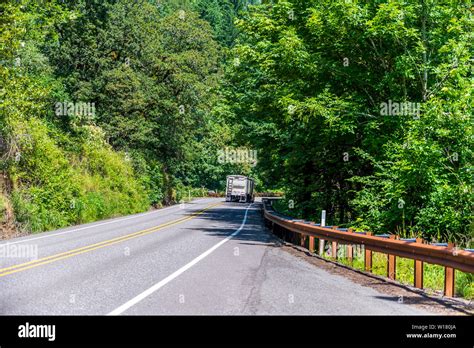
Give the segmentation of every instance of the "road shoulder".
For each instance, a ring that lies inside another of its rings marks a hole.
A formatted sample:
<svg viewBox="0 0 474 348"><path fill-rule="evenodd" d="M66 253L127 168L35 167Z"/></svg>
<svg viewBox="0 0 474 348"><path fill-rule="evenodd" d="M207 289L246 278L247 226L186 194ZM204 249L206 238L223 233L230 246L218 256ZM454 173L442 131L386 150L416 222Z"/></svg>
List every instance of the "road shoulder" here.
<svg viewBox="0 0 474 348"><path fill-rule="evenodd" d="M401 301L406 305L415 307L426 311L436 315L474 315L474 303L461 299L454 299L444 298L429 294L425 291L392 281L376 275L368 274L364 272L350 268L332 261L324 259L315 254L311 254L308 250L283 241L274 235L279 248L288 253L313 265L332 274L343 276L355 283L363 286L371 288L386 296L394 301Z"/></svg>

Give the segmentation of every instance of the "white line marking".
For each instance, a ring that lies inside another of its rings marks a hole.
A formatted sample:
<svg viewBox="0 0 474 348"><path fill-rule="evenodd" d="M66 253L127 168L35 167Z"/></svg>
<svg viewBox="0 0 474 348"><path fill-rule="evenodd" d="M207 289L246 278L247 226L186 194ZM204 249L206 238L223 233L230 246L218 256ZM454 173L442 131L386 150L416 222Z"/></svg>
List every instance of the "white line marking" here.
<svg viewBox="0 0 474 348"><path fill-rule="evenodd" d="M162 212L174 208L179 207L179 203L169 207L159 209L149 212L139 214L128 217L116 219L109 221L79 228L66 231L52 234L45 235L27 239L4 243L0 244L0 246L9 245L27 242L34 240L42 239L65 234L82 230L95 227L106 225L113 223L120 222L151 214L156 213ZM200 199L192 202L196 203L205 199Z"/></svg>
<svg viewBox="0 0 474 348"><path fill-rule="evenodd" d="M238 234L242 230L245 225L247 219L248 211L252 204L251 204L246 208L244 217L242 222L239 228L234 232L223 240L212 247L170 275L135 297L122 305L108 314L109 315L119 315L144 299L155 292L168 283L202 260L222 245Z"/></svg>

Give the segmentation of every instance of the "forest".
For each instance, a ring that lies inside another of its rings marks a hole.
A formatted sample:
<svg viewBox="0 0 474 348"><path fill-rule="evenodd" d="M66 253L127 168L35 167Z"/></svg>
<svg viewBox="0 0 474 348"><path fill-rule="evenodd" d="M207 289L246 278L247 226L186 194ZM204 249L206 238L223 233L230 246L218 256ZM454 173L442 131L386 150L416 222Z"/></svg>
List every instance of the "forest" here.
<svg viewBox="0 0 474 348"><path fill-rule="evenodd" d="M7 0L1 2L0 63L0 213L1 239L20 233L45 231L116 216L141 212L224 188L226 174L245 174L255 178L259 192L283 193L280 209L294 216L316 220L325 208L329 223L377 233L390 233L471 247L474 243L473 149L474 31L473 7L470 1L406 0L291 0L285 1L209 0Z"/></svg>

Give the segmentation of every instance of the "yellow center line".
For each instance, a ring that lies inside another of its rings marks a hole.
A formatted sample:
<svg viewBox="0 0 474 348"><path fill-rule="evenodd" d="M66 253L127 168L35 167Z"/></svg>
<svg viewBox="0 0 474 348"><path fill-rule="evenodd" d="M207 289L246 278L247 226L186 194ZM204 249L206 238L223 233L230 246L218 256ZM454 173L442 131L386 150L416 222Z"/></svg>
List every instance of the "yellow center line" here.
<svg viewBox="0 0 474 348"><path fill-rule="evenodd" d="M0 269L0 277L15 273L43 265L88 252L135 238L159 231L164 228L182 223L190 220L202 214L206 211L223 203L220 202L209 206L202 210L192 214L191 216L182 218L172 221L150 228L129 234L104 241L52 255L42 258Z"/></svg>
<svg viewBox="0 0 474 348"><path fill-rule="evenodd" d="M159 227L165 226L173 222L182 220L185 218L180 218L182 219L172 221L161 225L155 226L151 228L143 230L126 235L107 240L100 242L75 249L60 253L51 255L46 257L19 264L0 269L0 274L7 270L22 267L29 264L38 263L45 260L58 257L64 255L81 250L86 249L92 248L92 247L107 243L111 241L119 240L128 237L126 236L131 236L138 235L147 231L154 230Z"/></svg>

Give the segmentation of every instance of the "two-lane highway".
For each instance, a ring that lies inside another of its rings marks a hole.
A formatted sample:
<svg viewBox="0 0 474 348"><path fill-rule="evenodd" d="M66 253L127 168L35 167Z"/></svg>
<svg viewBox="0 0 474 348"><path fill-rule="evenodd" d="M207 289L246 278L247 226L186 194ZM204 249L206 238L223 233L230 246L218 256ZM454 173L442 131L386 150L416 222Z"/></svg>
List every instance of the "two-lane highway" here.
<svg viewBox="0 0 474 348"><path fill-rule="evenodd" d="M263 227L259 203L251 204L226 203L220 198L206 198L156 211L93 223L1 242L0 247L11 252L0 258L0 314L27 315L50 314L148 315L161 314L427 314L420 310L385 298L372 289L358 285L345 278L326 272L287 253L275 245L275 240ZM28 258L17 258L14 253L20 247L38 252Z"/></svg>

